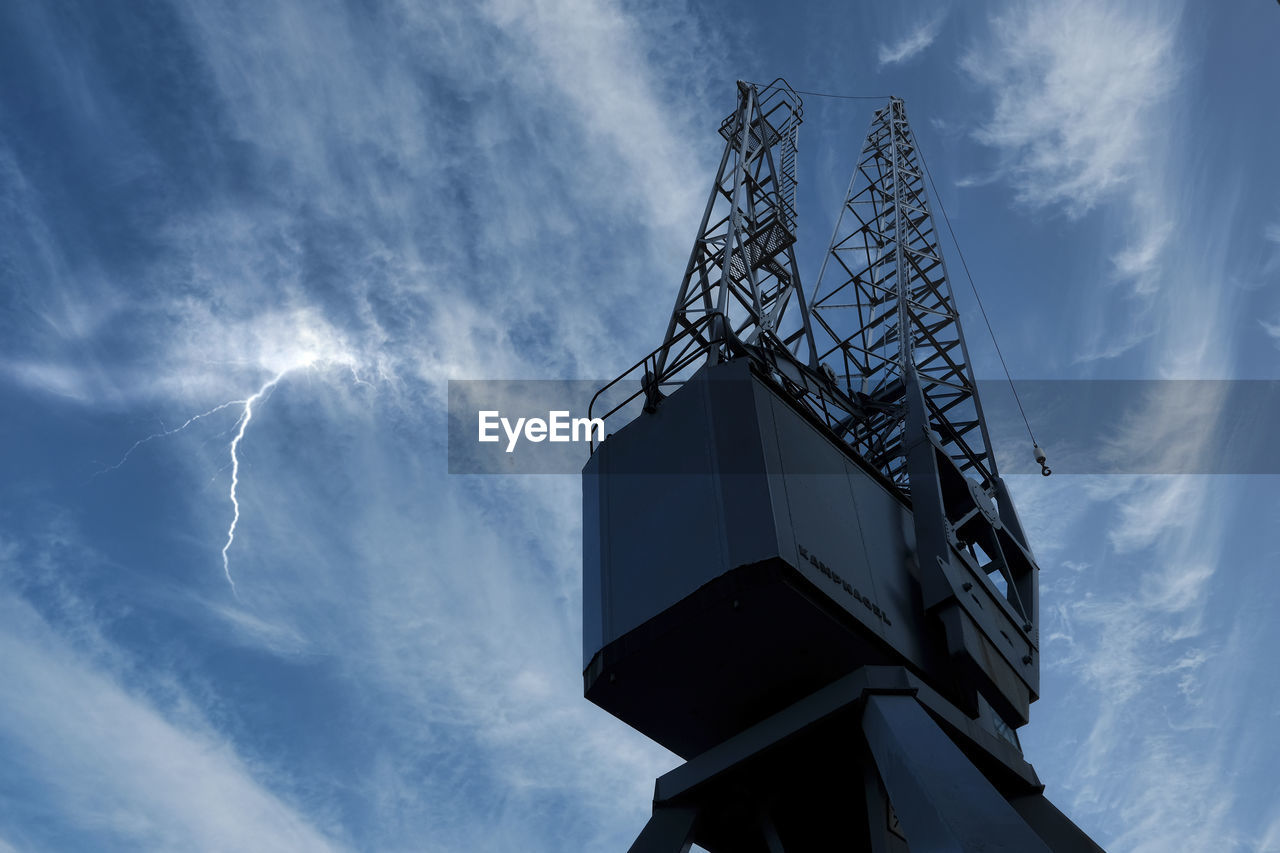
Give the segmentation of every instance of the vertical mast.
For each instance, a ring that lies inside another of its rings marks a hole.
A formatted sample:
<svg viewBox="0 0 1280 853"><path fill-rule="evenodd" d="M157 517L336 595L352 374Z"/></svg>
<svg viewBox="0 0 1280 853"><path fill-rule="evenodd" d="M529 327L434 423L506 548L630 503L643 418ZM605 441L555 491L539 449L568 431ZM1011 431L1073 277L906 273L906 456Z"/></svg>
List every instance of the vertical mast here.
<svg viewBox="0 0 1280 853"><path fill-rule="evenodd" d="M741 345L802 355L804 362L812 360L813 346L794 251L797 135L802 113L802 102L784 81L778 80L764 88L739 80L737 109L722 122L719 131L726 144L663 342L655 361L657 383L668 381L705 351L708 364L727 360ZM788 325L784 313L794 298L800 306Z"/></svg>
<svg viewBox="0 0 1280 853"><path fill-rule="evenodd" d="M987 491L993 490L997 473L964 339L927 197L922 162L900 98L892 98L874 117L847 193L814 293L812 312L819 362L829 365L847 396L868 395L876 414L852 428L845 438L870 462L903 489L907 488L904 433L909 375L914 373L923 396L927 427L936 434L948 456Z"/></svg>

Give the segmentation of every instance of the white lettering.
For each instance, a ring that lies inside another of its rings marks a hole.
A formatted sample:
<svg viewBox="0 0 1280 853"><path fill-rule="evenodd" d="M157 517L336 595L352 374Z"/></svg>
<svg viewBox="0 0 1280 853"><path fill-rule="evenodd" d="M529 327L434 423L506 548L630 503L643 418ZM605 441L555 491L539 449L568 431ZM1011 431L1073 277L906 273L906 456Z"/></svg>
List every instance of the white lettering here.
<svg viewBox="0 0 1280 853"><path fill-rule="evenodd" d="M512 453L518 440L520 432L525 423L525 419L521 418L517 419L514 430L507 418L501 418L501 423L508 438L507 453Z"/></svg>
<svg viewBox="0 0 1280 853"><path fill-rule="evenodd" d="M557 410L549 412L549 435L548 437L551 442L566 442L570 441L569 427L570 429L569 412L566 410Z"/></svg>
<svg viewBox="0 0 1280 853"><path fill-rule="evenodd" d="M533 443L548 441L556 443L591 441L603 441L605 437L605 426L602 418L573 418L568 410L549 410L547 419L537 417L509 419L496 410L478 410L477 440L482 443L496 443L501 441L500 427L506 438L505 452L512 453L522 438Z"/></svg>
<svg viewBox="0 0 1280 853"><path fill-rule="evenodd" d="M499 442L499 436L495 433L491 434L491 431L497 430L499 424L496 419L500 413L495 410L483 410L478 412L478 441L483 443L488 442Z"/></svg>
<svg viewBox="0 0 1280 853"><path fill-rule="evenodd" d="M591 440L591 434L593 429L597 431L597 441L603 441L605 437L605 427L603 419L599 418L575 418L572 422L572 440L576 442L579 441L587 441ZM584 430L585 434L580 438L579 428Z"/></svg>

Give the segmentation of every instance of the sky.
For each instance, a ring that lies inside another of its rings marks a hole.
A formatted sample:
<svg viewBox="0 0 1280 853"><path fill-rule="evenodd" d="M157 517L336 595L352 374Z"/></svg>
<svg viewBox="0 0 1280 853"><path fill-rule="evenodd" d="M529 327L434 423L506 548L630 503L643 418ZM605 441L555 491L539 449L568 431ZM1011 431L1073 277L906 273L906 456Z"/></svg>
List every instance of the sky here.
<svg viewBox="0 0 1280 853"><path fill-rule="evenodd" d="M1116 459L1144 454L1165 472L1188 470L1235 429L1262 428L1225 405L1230 380L1280 380L1280 164L1277 160L1280 7L1268 2L1196 4L1166 0L934 3L520 0L274 0L116 4L15 0L0 5L0 755L0 851L85 850L624 850L647 819L653 779L679 760L581 698L581 496L575 475L450 475L446 449L448 379L610 379L659 344L720 152L719 120L734 107L734 81L785 78L800 91L901 96L1015 380L1229 380L1216 384L1158 383L1104 438ZM1043 693L1021 738L1052 799L1110 851L1280 851L1274 767L1280 756L1276 542L1280 487L1275 475L1104 474L1069 470L1010 479L1042 571ZM806 97L799 166L800 267L810 288L876 101ZM1003 375L966 284L954 283L980 380ZM1030 454L1017 432L994 437L1001 455Z"/></svg>

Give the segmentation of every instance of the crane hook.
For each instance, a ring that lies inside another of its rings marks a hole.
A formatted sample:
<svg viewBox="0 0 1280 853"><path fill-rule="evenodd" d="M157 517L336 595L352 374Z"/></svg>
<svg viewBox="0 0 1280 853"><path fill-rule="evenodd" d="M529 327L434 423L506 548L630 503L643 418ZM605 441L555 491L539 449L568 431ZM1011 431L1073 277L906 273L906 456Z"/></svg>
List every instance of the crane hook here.
<svg viewBox="0 0 1280 853"><path fill-rule="evenodd" d="M1052 473L1051 469L1047 466L1046 461L1047 457L1044 450L1036 443L1033 447L1035 461L1041 466L1041 470L1042 476L1048 477Z"/></svg>

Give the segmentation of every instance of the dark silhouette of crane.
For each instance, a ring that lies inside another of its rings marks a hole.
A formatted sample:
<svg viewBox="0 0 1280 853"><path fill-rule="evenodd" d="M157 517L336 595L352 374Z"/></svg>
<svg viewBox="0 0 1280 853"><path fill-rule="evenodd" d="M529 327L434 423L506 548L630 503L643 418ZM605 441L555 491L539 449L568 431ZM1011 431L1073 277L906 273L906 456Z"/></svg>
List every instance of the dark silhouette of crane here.
<svg viewBox="0 0 1280 853"><path fill-rule="evenodd" d="M652 815L632 851L787 851L1095 851L1101 849L1049 802L1016 737L1039 690L1038 568L995 460L926 191L926 175L901 99L891 98L874 114L817 283L810 294L802 289L796 261L796 149L802 101L781 78L766 87L739 81L737 108L718 127L725 148L662 345L600 391L592 405L613 429L584 467L584 679L587 698L687 760L657 781Z"/></svg>

